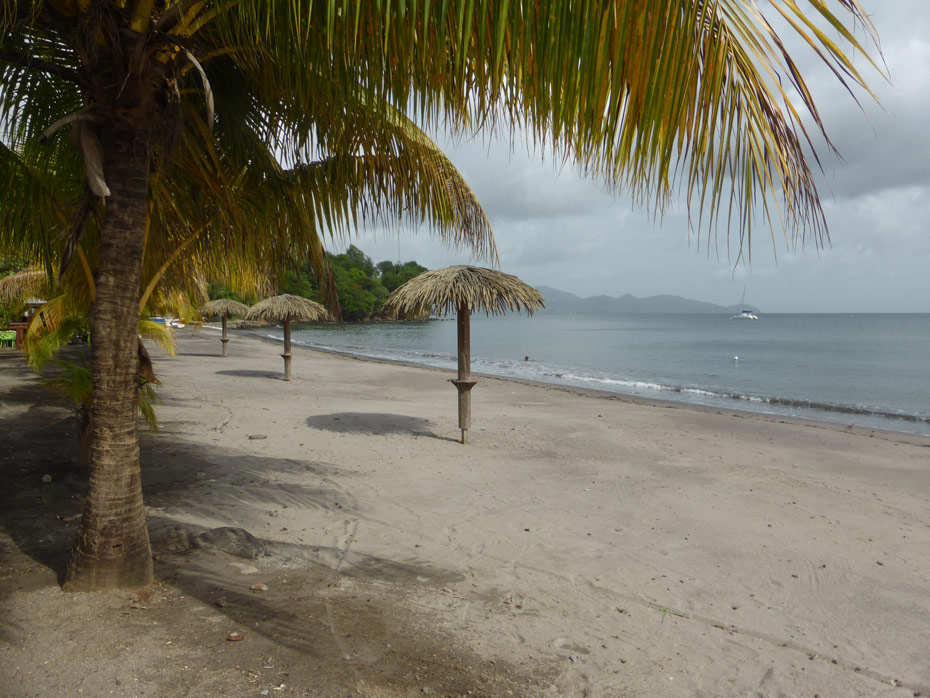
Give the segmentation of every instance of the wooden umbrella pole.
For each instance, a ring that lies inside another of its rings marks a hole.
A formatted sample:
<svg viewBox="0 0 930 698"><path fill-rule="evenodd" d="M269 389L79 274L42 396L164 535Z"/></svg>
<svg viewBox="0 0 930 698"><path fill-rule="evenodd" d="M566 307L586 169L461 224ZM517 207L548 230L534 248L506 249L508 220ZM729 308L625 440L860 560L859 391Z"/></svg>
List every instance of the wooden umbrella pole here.
<svg viewBox="0 0 930 698"><path fill-rule="evenodd" d="M472 379L470 371L470 310L468 302L464 301L458 306L457 315L458 363L458 376L457 380L452 381L458 390L458 404L459 426L461 430L461 443L465 444L467 439L467 432L470 427L471 408L470 393L476 382Z"/></svg>
<svg viewBox="0 0 930 698"><path fill-rule="evenodd" d="M284 352L282 355L285 365L285 376L284 380L291 381L291 355L290 328L290 317L286 317L284 321Z"/></svg>
<svg viewBox="0 0 930 698"><path fill-rule="evenodd" d="M457 317L458 363L458 380L470 380L470 311L467 302L463 301L458 308Z"/></svg>
<svg viewBox="0 0 930 698"><path fill-rule="evenodd" d="M227 344L229 340L227 336L227 315L224 313L222 316L222 356L227 358Z"/></svg>

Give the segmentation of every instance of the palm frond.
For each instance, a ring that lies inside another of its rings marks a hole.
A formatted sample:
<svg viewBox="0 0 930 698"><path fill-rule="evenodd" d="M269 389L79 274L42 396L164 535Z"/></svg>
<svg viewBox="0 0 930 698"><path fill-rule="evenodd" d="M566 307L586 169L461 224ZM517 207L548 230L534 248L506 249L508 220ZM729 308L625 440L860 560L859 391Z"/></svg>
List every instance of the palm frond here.
<svg viewBox="0 0 930 698"><path fill-rule="evenodd" d="M264 92L285 93L313 120L320 119L319 142L325 142L344 98L359 91L375 104L380 99L427 125L462 134L520 126L559 160L576 162L581 171L627 193L660 213L679 192L696 216L698 230L735 232L742 248L751 249L751 230L760 223L821 244L827 227L805 149L814 143L801 116L806 111L813 129L831 146L811 91L773 22L781 18L849 90L868 89L853 60L862 55L875 68L866 43L878 44L874 28L856 0L772 1L768 15L752 0L683 0L665 3L642 0L611 2L472 2L427 3L410 12L404 4L317 2L301 16L290 16L283 4L263 14L253 2L239 2L236 11L219 19L220 30L263 47L252 56L253 68L265 75ZM321 86L307 65L326 71L327 83Z"/></svg>
<svg viewBox="0 0 930 698"><path fill-rule="evenodd" d="M138 328L140 336L154 342L173 357L175 354L176 339L172 330L166 324L147 319L139 319Z"/></svg>
<svg viewBox="0 0 930 698"><path fill-rule="evenodd" d="M24 346L27 360L36 372L40 373L48 362L52 360L62 347L67 345L75 335L86 335L89 331L89 321L81 309L75 307L70 296L60 295L51 299L35 313L25 333Z"/></svg>
<svg viewBox="0 0 930 698"><path fill-rule="evenodd" d="M51 285L48 276L44 270L32 267L0 278L0 302L24 302L28 299L46 297L49 293Z"/></svg>
<svg viewBox="0 0 930 698"><path fill-rule="evenodd" d="M146 424L153 433L158 433L158 427L157 416L155 410L155 406L159 401L159 397L155 388L151 383L143 382L138 389L138 406L139 412Z"/></svg>
<svg viewBox="0 0 930 698"><path fill-rule="evenodd" d="M56 377L44 380L43 384L58 394L68 399L80 407L89 406L93 390L93 383L90 369L86 364L86 360L82 357L79 363L58 359L54 361L61 369L60 374Z"/></svg>

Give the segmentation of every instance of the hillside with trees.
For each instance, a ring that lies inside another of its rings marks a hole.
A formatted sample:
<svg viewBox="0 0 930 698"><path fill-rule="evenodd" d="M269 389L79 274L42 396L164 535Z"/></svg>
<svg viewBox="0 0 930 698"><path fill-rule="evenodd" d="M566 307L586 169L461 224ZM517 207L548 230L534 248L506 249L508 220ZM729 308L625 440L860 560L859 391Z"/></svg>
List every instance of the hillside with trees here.
<svg viewBox="0 0 930 698"><path fill-rule="evenodd" d="M351 244L345 253L327 256L333 275L343 319L350 322L365 321L378 321L386 318L379 314L382 306L391 291L428 269L414 261L401 262L382 261L376 264L358 247ZM279 282L277 292L305 297L325 304L326 300L320 292L319 282L308 260L297 270L289 270ZM207 291L212 298L233 298L247 303L220 283L211 281Z"/></svg>

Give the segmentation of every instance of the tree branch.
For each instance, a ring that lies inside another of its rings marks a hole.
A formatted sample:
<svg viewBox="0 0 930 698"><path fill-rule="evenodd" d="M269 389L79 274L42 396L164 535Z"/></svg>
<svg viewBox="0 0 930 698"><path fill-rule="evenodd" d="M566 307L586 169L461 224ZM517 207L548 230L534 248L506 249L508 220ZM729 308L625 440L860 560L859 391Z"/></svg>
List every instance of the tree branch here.
<svg viewBox="0 0 930 698"><path fill-rule="evenodd" d="M0 60L8 63L22 66L28 69L35 69L48 74L63 78L76 84L80 84L80 79L77 73L69 68L55 64L43 59L31 56L0 50Z"/></svg>

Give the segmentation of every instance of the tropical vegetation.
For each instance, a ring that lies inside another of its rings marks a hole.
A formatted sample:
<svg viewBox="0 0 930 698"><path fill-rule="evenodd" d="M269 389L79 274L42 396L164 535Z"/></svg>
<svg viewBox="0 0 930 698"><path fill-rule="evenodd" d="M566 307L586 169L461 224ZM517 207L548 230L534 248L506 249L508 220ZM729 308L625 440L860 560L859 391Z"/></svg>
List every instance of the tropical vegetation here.
<svg viewBox="0 0 930 698"><path fill-rule="evenodd" d="M380 311L390 292L407 281L424 272L426 268L414 261L401 262L382 261L376 264L362 250L351 244L344 254L326 255L335 288L342 319L350 322L382 318ZM305 297L320 302L325 301L318 279L308 261L296 269L289 269L277 288L278 292ZM211 287L218 295L229 291L217 284Z"/></svg>
<svg viewBox="0 0 930 698"><path fill-rule="evenodd" d="M827 229L805 150L823 126L811 94L783 42L752 0L576 0L483 1L247 0L8 0L0 11L0 176L7 197L0 211L0 252L24 253L57 280L84 274L93 343L91 486L65 588L80 590L149 584L153 576L142 498L136 418L139 302L157 276L174 276L175 287L187 287L205 265L226 267L211 278L243 278L309 257L323 269L322 237L350 234L361 220L425 220L448 239L491 253L490 229L469 191L414 123L460 135L520 128L542 147L659 211L678 193L691 204L699 230L737 235L745 251L759 223L819 242ZM867 53L856 37L856 27L872 28L856 0L772 0L769 11L831 66L839 81L862 83L851 56Z"/></svg>

